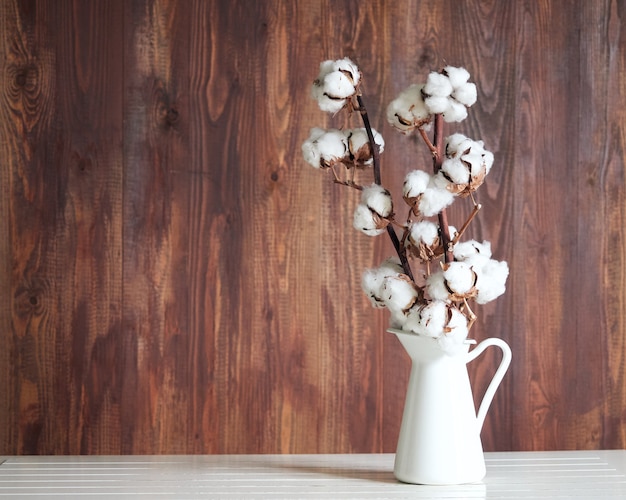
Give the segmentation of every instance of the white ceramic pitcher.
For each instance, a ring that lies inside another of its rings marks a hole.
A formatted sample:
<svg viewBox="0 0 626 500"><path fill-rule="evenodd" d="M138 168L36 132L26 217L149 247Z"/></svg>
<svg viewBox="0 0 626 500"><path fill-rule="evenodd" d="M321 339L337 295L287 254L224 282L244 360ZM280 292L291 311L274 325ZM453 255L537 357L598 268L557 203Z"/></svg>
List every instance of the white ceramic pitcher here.
<svg viewBox="0 0 626 500"><path fill-rule="evenodd" d="M394 473L399 481L416 484L460 484L478 482L484 478L486 471L480 433L486 414L495 393L511 362L511 350L504 340L493 338L486 339L469 352L470 340L458 352L450 353L443 351L435 339L390 328L391 333L396 335L411 358L412 365L395 460ZM475 408L466 365L491 346L497 346L502 350L503 358L484 395L477 414Z"/></svg>

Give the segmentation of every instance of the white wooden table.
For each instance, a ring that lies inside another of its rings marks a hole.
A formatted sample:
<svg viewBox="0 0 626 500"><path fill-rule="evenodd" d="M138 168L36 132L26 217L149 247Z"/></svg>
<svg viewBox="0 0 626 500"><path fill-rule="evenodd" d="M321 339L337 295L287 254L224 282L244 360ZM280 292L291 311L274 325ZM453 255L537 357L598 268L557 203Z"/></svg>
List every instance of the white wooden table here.
<svg viewBox="0 0 626 500"><path fill-rule="evenodd" d="M571 452L528 452L486 453L487 475L481 484L454 486L426 486L402 484L393 479L393 454L321 455L114 456L42 456L0 457L0 499L141 499L298 499L337 499L354 498L375 499L423 498L466 499L557 499L570 498L593 499L626 499L626 451L575 451Z"/></svg>

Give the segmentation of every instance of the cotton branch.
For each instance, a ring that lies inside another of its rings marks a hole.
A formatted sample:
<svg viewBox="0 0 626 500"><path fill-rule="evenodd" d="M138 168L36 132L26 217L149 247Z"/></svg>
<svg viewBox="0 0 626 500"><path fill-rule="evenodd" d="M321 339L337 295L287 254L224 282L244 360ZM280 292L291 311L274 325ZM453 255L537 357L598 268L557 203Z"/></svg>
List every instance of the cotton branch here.
<svg viewBox="0 0 626 500"><path fill-rule="evenodd" d="M372 150L372 154L374 178L374 182L379 185L382 185L380 166L380 159L378 146L375 142L367 111L362 99L361 95L357 95L358 109L361 115L362 119L370 144ZM391 224L385 227L400 260L404 273L414 281L412 272L405 252L396 233Z"/></svg>
<svg viewBox="0 0 626 500"><path fill-rule="evenodd" d="M442 114L436 114L434 118L434 143L431 145L434 147L433 154L433 170L436 175L441 168L444 156L443 118ZM451 240L446 210L442 209L438 215L439 226L440 230L440 236L444 252L444 259L446 263L454 260L452 249L450 244Z"/></svg>

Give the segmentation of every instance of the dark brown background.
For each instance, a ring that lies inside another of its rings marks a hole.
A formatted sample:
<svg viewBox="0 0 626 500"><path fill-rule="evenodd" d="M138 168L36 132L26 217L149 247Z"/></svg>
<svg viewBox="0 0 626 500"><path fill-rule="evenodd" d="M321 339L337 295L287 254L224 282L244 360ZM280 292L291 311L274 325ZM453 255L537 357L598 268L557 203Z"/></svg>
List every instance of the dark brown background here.
<svg viewBox="0 0 626 500"><path fill-rule="evenodd" d="M407 170L430 165L421 143L393 133L382 117L387 103L402 89L446 64L466 65L479 88L479 100L464 123L451 129L485 141L497 161L479 196L484 208L468 236L491 239L496 257L511 264L507 295L478 310L477 339L499 335L511 344L515 358L486 422L482 437L487 451L626 447L626 195L624 188L626 65L626 1L330 1L0 0L0 454L234 453L247 452L387 452L395 449L409 365L396 339L385 333L386 315L370 308L360 289L360 272L391 253L389 241L368 238L350 229L356 195L304 164L299 148L312 126L346 125L320 112L307 93L322 59L351 56L363 70L365 98L375 127L386 137L382 180L396 192ZM498 356L489 353L469 367L478 393L483 390ZM470 208L456 205L449 216L457 226Z"/></svg>

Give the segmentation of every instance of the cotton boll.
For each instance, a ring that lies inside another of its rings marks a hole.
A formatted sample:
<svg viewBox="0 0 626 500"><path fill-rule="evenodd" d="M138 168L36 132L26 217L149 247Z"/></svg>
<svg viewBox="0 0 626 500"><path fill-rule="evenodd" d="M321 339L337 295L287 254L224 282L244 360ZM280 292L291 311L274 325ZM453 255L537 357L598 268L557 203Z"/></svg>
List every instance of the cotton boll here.
<svg viewBox="0 0 626 500"><path fill-rule="evenodd" d="M385 307L381 294L382 288L385 278L398 275L402 273L402 267L398 257L390 257L381 263L380 267L367 269L363 273L361 279L361 285L363 290L370 300L373 306L379 308Z"/></svg>
<svg viewBox="0 0 626 500"><path fill-rule="evenodd" d="M349 165L355 164L362 167L373 164L373 157L368 135L365 128L349 129L344 131L349 153L344 162ZM378 146L378 151L380 155L384 150L385 142L381 134L372 128L372 134L374 139L374 143Z"/></svg>
<svg viewBox="0 0 626 500"><path fill-rule="evenodd" d="M421 318L420 323L422 334L430 337L437 338L441 336L447 323L448 315L448 304L442 301L435 300L422 307L420 314Z"/></svg>
<svg viewBox="0 0 626 500"><path fill-rule="evenodd" d="M449 107L449 98L442 96L433 96L425 98L424 102L427 109L431 114L439 114L443 113L447 111Z"/></svg>
<svg viewBox="0 0 626 500"><path fill-rule="evenodd" d="M498 261L490 259L481 266L480 268L476 269L477 277L476 287L478 292L476 299L477 304L485 304L493 300L503 294L506 288L506 282L509 272L508 264L504 261Z"/></svg>
<svg viewBox="0 0 626 500"><path fill-rule="evenodd" d="M334 99L330 97L325 93L325 89L322 85L318 85L314 84L312 88L311 94L313 98L317 101L319 107L322 111L334 114L338 113L346 105L347 101L346 99Z"/></svg>
<svg viewBox="0 0 626 500"><path fill-rule="evenodd" d="M423 305L417 302L407 311L402 313L401 322L400 320L401 326L400 327L402 330L418 334L422 333L420 310Z"/></svg>
<svg viewBox="0 0 626 500"><path fill-rule="evenodd" d="M430 221L419 221L411 224L409 228L409 234L408 239L415 244L423 243L427 245L433 245L437 241L439 236L437 224Z"/></svg>
<svg viewBox="0 0 626 500"><path fill-rule="evenodd" d="M403 197L406 199L414 198L422 194L428 187L430 180L430 176L427 172L420 170L413 170L406 175L403 186Z"/></svg>
<svg viewBox="0 0 626 500"><path fill-rule="evenodd" d="M349 98L356 92L356 88L360 80L360 72L354 63L347 58L336 61L329 60L321 63L319 75L313 83L311 91L312 97L317 101L320 108L324 111L332 113L337 113L349 102Z"/></svg>
<svg viewBox="0 0 626 500"><path fill-rule="evenodd" d="M347 146L344 139L342 132L336 129L324 130L320 128L312 128L308 139L302 144L302 150L304 159L315 168L327 168L332 164L338 162L346 153Z"/></svg>
<svg viewBox="0 0 626 500"><path fill-rule="evenodd" d="M386 276L391 276L401 274L403 270L401 263L398 257L389 257L380 264L378 271Z"/></svg>
<svg viewBox="0 0 626 500"><path fill-rule="evenodd" d="M383 262L380 267L376 268L367 269L362 273L361 284L363 290L370 300L373 306L377 308L381 308L385 307L384 301L381 294L385 278L396 275L401 273L402 269L397 259L390 258Z"/></svg>
<svg viewBox="0 0 626 500"><path fill-rule="evenodd" d="M458 152L463 152L470 148L474 142L470 139L464 135L460 133L456 133L449 136L445 139L445 149L447 157L451 158L456 156Z"/></svg>
<svg viewBox="0 0 626 500"><path fill-rule="evenodd" d="M453 299L459 300L459 299L468 297L472 294L476 280L476 275L471 266L464 262L460 261L458 262L454 261L445 265L443 272L446 288L452 292L454 296Z"/></svg>
<svg viewBox="0 0 626 500"><path fill-rule="evenodd" d="M468 82L469 76L469 72L464 68L458 68L449 66L444 69L444 72L448 77L453 88L451 96L458 104L469 107L475 103L477 98L477 92L475 84Z"/></svg>
<svg viewBox="0 0 626 500"><path fill-rule="evenodd" d="M369 299L373 307L378 308L384 308L385 306L381 296L380 297L380 292L384 278L378 271L377 269L367 269L362 273L361 285L364 292Z"/></svg>
<svg viewBox="0 0 626 500"><path fill-rule="evenodd" d="M458 88L465 84L469 80L470 74L465 68L461 67L446 66L444 69L444 72L447 76L453 88Z"/></svg>
<svg viewBox="0 0 626 500"><path fill-rule="evenodd" d="M405 242L405 246L410 255L417 258L423 262L429 262L442 255L443 251L440 241L437 224L430 221L420 221L411 223L408 229L408 234Z"/></svg>
<svg viewBox="0 0 626 500"><path fill-rule="evenodd" d="M334 61L332 66L334 71L341 72L349 75L352 82L355 87L359 84L361 77L360 71L357 66L353 61L346 57L342 59Z"/></svg>
<svg viewBox="0 0 626 500"><path fill-rule="evenodd" d="M418 127L422 126L430 121L430 113L425 104L422 94L423 85L417 84L413 84L399 94L400 95L388 105L386 113L388 122L397 129L404 132L408 132Z"/></svg>
<svg viewBox="0 0 626 500"><path fill-rule="evenodd" d="M444 334L438 338L439 345L445 352L454 353L461 349L464 349L464 342L469 334L467 319L463 313L454 307L450 307L450 317L447 324L444 328Z"/></svg>
<svg viewBox="0 0 626 500"><path fill-rule="evenodd" d="M321 168L321 154L317 142L320 137L325 133L325 130L318 128L312 128L310 132L310 136L302 145L302 151L305 161L311 165L316 168Z"/></svg>
<svg viewBox="0 0 626 500"><path fill-rule="evenodd" d="M430 275L426 281L426 291L431 299L435 300L444 301L448 301L450 298L450 293L446 286L444 275L442 271L440 271Z"/></svg>
<svg viewBox="0 0 626 500"><path fill-rule="evenodd" d="M477 92L476 85L472 83L466 83L457 87L456 87L452 93L452 97L461 104L465 106L472 106L476 102L477 98Z"/></svg>
<svg viewBox="0 0 626 500"><path fill-rule="evenodd" d="M472 151L468 154L463 155L462 160L465 164L469 165L469 169L473 178L480 176L484 177L486 175L484 158L481 153Z"/></svg>
<svg viewBox="0 0 626 500"><path fill-rule="evenodd" d="M449 123L460 122L466 119L468 114L467 109L465 105L458 102L450 99L448 102L448 106L442 113L443 118L445 122Z"/></svg>
<svg viewBox="0 0 626 500"><path fill-rule="evenodd" d="M358 151L365 146L369 148L369 139L366 131L363 127L359 129L349 129L344 131L348 144L349 150L352 156L357 156Z"/></svg>
<svg viewBox="0 0 626 500"><path fill-rule="evenodd" d="M374 213L364 204L359 204L355 210L353 220L353 227L369 236L376 236L382 234L385 230L387 223L385 223L381 226L380 218Z"/></svg>
<svg viewBox="0 0 626 500"><path fill-rule="evenodd" d="M446 179L455 184L465 184L469 182L470 178L470 173L466 164L457 158L448 158L443 161L440 172L444 175Z"/></svg>
<svg viewBox="0 0 626 500"><path fill-rule="evenodd" d="M491 244L488 240L481 243L475 240L468 240L468 241L457 243L453 250L453 255L456 260L463 261L477 257L491 258Z"/></svg>
<svg viewBox="0 0 626 500"><path fill-rule="evenodd" d="M406 312L413 306L418 296L418 291L415 285L408 276L402 274L393 276L385 278L381 291L381 295L387 307L390 311L399 311Z"/></svg>
<svg viewBox="0 0 626 500"><path fill-rule="evenodd" d="M324 93L332 99L345 99L351 96L356 91L351 79L345 74L338 71L327 74L324 80L323 87Z"/></svg>
<svg viewBox="0 0 626 500"><path fill-rule="evenodd" d="M341 160L345 155L347 150L347 146L343 132L336 129L329 129L317 138L317 146L320 154L322 167L327 167Z"/></svg>
<svg viewBox="0 0 626 500"><path fill-rule="evenodd" d="M393 203L391 195L386 189L381 186L376 184L371 185L363 188L361 198L361 202L381 217L385 218L392 215L393 207Z"/></svg>
<svg viewBox="0 0 626 500"><path fill-rule="evenodd" d="M390 311L389 318L389 324L390 328L403 330L404 331L408 331L406 325L407 320L406 313L400 310L395 311Z"/></svg>
<svg viewBox="0 0 626 500"><path fill-rule="evenodd" d="M434 186L429 186L421 196L417 206L420 213L427 217L435 215L448 206L454 201L454 194L445 189L441 189Z"/></svg>
<svg viewBox="0 0 626 500"><path fill-rule="evenodd" d="M427 77L427 81L423 89L424 93L429 96L448 97L452 93L453 89L450 79L444 74L435 72L431 72Z"/></svg>

